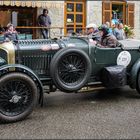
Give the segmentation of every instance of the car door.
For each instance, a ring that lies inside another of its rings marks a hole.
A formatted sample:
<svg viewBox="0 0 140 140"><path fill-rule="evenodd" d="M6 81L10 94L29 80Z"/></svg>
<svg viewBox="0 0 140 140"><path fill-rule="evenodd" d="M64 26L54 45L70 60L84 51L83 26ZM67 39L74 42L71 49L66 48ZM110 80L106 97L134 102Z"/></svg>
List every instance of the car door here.
<svg viewBox="0 0 140 140"><path fill-rule="evenodd" d="M94 51L95 57L94 56L94 60L96 64L97 65L101 65L105 66L112 65L116 65L117 61L117 57L119 52L121 51L120 48L102 48L96 47Z"/></svg>

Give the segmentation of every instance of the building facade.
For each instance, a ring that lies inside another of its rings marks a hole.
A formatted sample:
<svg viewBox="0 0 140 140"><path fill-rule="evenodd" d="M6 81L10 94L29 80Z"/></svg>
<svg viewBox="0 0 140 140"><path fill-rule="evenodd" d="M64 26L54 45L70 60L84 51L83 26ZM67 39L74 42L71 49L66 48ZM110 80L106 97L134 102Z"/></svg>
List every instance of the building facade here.
<svg viewBox="0 0 140 140"><path fill-rule="evenodd" d="M37 25L37 18L42 12L43 8L48 8L49 12L49 17L50 15L52 22L52 26L51 33L54 37L60 34L66 34L72 31L79 33L82 33L83 29L85 29L86 25L90 23L96 23L97 25L101 25L101 24L106 22L107 21L111 22L113 20L118 20L125 24L129 25L134 28L135 36L135 38L140 38L140 2L138 1L114 0L104 0L100 1L96 0L93 1L89 0L73 0L55 1L51 0L47 1L25 1L27 0L21 1L6 1L2 0L4 1L0 1L0 17L1 15L0 25L4 27L10 22L11 22L16 26L18 30L22 33L32 34L34 39L35 38L39 38L38 30Z"/></svg>

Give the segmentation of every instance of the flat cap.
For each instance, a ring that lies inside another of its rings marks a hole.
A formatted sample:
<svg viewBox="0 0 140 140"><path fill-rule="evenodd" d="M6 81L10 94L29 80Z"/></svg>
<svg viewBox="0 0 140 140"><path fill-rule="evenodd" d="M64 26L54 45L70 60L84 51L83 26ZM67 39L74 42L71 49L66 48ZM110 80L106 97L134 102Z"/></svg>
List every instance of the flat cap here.
<svg viewBox="0 0 140 140"><path fill-rule="evenodd" d="M92 28L97 29L97 25L93 23L91 23L87 25L86 28Z"/></svg>

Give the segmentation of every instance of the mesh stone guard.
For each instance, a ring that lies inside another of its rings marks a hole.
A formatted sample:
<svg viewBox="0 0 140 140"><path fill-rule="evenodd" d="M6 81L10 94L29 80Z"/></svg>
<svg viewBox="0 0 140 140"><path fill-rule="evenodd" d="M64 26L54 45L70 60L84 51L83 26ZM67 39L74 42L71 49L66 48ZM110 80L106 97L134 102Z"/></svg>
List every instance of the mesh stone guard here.
<svg viewBox="0 0 140 140"><path fill-rule="evenodd" d="M19 40L18 43L19 46L24 46L37 45L48 44L52 44L57 42L55 40L41 39L36 39L34 40Z"/></svg>

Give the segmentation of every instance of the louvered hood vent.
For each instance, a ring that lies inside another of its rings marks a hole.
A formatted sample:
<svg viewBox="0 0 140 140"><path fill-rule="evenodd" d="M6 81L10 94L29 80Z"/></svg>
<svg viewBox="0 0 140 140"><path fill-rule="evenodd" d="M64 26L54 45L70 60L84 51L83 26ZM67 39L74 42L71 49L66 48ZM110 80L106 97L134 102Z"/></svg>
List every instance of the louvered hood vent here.
<svg viewBox="0 0 140 140"><path fill-rule="evenodd" d="M54 40L46 40L42 39L44 40L27 40L19 41L17 45L17 50L16 55L18 55L17 59L17 63L19 63L26 66L30 68L35 72L40 75L49 75L49 71L50 65L51 60L55 53L62 47L60 43L59 43Z"/></svg>

